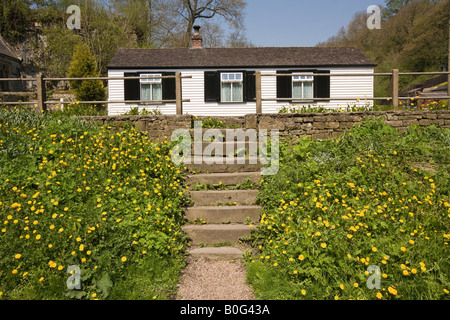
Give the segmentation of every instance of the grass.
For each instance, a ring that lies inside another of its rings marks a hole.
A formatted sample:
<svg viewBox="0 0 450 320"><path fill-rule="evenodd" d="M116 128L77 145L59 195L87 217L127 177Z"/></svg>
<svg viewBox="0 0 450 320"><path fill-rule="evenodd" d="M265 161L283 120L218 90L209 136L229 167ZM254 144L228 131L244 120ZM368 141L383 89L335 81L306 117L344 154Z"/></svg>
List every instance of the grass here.
<svg viewBox="0 0 450 320"><path fill-rule="evenodd" d="M170 156L171 145L167 143L158 144L148 140L146 135L127 125L118 130L88 122L56 112L39 115L32 111L20 110L0 110L0 222L0 299L127 299L168 299L175 292L180 269L184 266L185 235L180 228L184 222L181 209L188 199L182 183L184 178L179 168L172 163ZM69 290L66 285L68 266L78 266L81 272L81 290Z"/></svg>
<svg viewBox="0 0 450 320"><path fill-rule="evenodd" d="M305 138L283 144L280 151L281 163L279 174L263 177L257 202L264 207L260 225L251 238L257 255L247 254L246 259L249 281L260 299L429 299L433 300L450 299L450 251L449 247L450 211L450 130L431 126L427 128L412 127L402 133L384 124L382 119L365 120L360 126L346 131L340 138L317 141ZM380 289L369 289L366 285L373 274L367 269L372 265L379 267ZM426 170L431 163L434 170Z"/></svg>

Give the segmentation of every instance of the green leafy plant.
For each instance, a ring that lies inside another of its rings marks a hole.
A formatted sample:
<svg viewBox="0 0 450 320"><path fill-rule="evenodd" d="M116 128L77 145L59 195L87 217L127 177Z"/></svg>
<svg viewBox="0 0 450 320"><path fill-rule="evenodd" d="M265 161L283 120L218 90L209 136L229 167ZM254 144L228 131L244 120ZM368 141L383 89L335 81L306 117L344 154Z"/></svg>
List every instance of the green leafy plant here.
<svg viewBox="0 0 450 320"><path fill-rule="evenodd" d="M449 257L450 193L450 143L450 130L432 126L425 128L411 127L402 133L383 123L383 118L362 121L361 125L348 130L339 138L320 141L300 139L292 145L281 144L281 165L278 174L265 177L259 188L258 203L264 207L259 226L252 236L253 246L258 253L246 256L249 281L260 298L265 299L449 299L449 280L450 261ZM366 285L370 275L367 268L372 265L379 266L381 289L371 290ZM427 169L429 163L433 164L432 170Z"/></svg>
<svg viewBox="0 0 450 320"><path fill-rule="evenodd" d="M88 45L81 43L75 47L71 62L67 74L69 78L81 78L98 77L100 76L95 58L90 51ZM101 80L72 80L70 84L76 99L80 101L104 101L106 98L106 92L103 84Z"/></svg>
<svg viewBox="0 0 450 320"><path fill-rule="evenodd" d="M75 116L68 117L57 113L39 114L25 110L0 110L0 219L2 223L0 230L0 299L105 299L126 297L129 292L120 292L134 286L133 273L142 280L146 271L151 283L144 291L146 299L167 299L176 289L177 275L184 264L185 236L181 228L184 223L182 208L188 200L187 193L182 184L184 177L180 168L172 163L170 155L171 144L150 142L146 135L127 124L120 128L98 125L94 122L87 122ZM81 290L68 290L66 284L68 267L75 265L81 269ZM149 265L157 265L167 272L163 274L146 270Z"/></svg>

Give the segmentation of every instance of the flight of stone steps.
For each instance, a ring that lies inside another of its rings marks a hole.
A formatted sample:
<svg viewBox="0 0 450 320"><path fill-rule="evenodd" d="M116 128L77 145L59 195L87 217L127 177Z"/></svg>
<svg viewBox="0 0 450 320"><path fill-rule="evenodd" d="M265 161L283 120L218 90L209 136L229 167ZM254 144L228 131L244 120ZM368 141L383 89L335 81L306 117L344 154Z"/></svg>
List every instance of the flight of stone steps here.
<svg viewBox="0 0 450 320"><path fill-rule="evenodd" d="M238 141L226 141L225 130L221 130L223 133L219 141L202 143L202 151L212 143L220 150L212 156L230 157L234 160L232 164L224 162L223 164L208 164L204 161L200 164L188 164L189 175L186 182L190 189L201 189L197 191L189 191L193 206L185 208L185 216L187 222L183 229L191 240L191 247L188 253L193 257L200 257L219 260L232 260L241 258L244 251L243 247L240 243L240 239L247 237L260 221L261 206L254 205L258 191L256 190L261 178L261 165L250 160L248 156L249 148L253 142L245 141L245 149L233 154L226 154L227 145L232 144L237 151ZM238 158L245 159L245 163L238 163ZM236 186L243 185L248 187L236 189ZM201 155L195 153L193 148L193 158Z"/></svg>

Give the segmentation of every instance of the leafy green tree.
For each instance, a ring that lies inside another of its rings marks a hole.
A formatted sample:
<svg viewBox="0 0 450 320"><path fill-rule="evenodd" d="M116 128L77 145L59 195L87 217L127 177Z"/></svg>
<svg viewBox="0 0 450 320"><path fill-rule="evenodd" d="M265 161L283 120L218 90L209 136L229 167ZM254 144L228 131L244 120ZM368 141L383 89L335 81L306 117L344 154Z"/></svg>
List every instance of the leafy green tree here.
<svg viewBox="0 0 450 320"><path fill-rule="evenodd" d="M84 43L80 43L75 47L74 51L68 72L68 78L87 77L99 77L100 75L97 68L97 63L94 56L90 51L88 46ZM106 94L104 86L101 80L76 80L70 82L73 91L76 99L80 101L101 101L105 100Z"/></svg>
<svg viewBox="0 0 450 320"><path fill-rule="evenodd" d="M32 15L30 13L31 11L29 7L30 4L25 1L2 0L0 4L0 33L6 41L13 43L21 39L25 34L29 27L31 20Z"/></svg>
<svg viewBox="0 0 450 320"><path fill-rule="evenodd" d="M386 2L388 7L385 9L392 13L382 22L381 30L369 30L366 25L367 15L365 11L357 13L353 19L346 28L342 28L337 34L324 43L320 43L319 46L353 46L358 48L366 54L377 66L375 72L390 72L393 68L404 72L411 71L419 72L426 71L440 71L447 62L448 52L448 43L449 0L440 0L436 1L428 0L392 0ZM390 77L375 77L375 96L390 96ZM434 76L400 76L400 91Z"/></svg>
<svg viewBox="0 0 450 320"><path fill-rule="evenodd" d="M397 14L399 10L412 1L410 0L385 0L385 2L386 8L384 12L385 17L389 17L389 16Z"/></svg>

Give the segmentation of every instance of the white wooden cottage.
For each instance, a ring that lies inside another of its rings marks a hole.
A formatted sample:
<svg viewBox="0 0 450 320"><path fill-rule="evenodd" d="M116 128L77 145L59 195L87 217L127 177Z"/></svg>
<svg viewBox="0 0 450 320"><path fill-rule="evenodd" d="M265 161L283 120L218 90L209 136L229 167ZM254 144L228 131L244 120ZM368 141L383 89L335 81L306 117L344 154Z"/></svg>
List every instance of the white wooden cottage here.
<svg viewBox="0 0 450 320"><path fill-rule="evenodd" d="M359 49L346 47L261 47L239 48L202 48L200 36L196 27L191 48L165 49L120 49L108 65L108 77L146 77L171 76L180 71L182 76L182 99L190 102L183 102L183 114L202 116L240 116L256 112L255 70L261 71L262 113L276 113L284 106L308 105L335 108L357 105L372 104L374 83L373 76L333 76L333 74L347 74L373 73L375 65ZM162 101L175 99L175 78L131 79L109 80L109 101L126 101L119 103L108 103L108 115L117 115L122 114L136 107L149 110L157 109L163 114L176 114L176 103ZM347 97L360 97L360 100L333 100ZM150 100L159 102L145 103L136 103L137 100ZM281 73L294 74L294 76L274 76ZM318 74L329 74L329 76L315 76Z"/></svg>

